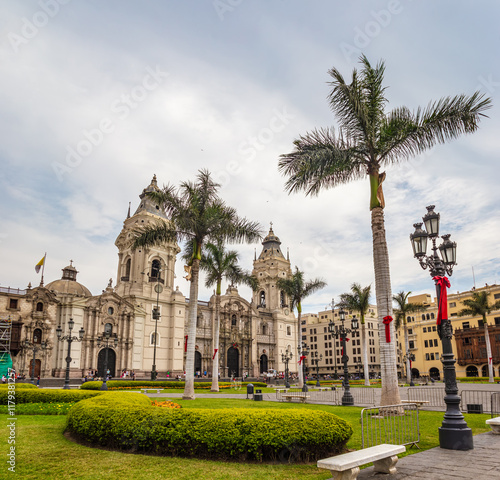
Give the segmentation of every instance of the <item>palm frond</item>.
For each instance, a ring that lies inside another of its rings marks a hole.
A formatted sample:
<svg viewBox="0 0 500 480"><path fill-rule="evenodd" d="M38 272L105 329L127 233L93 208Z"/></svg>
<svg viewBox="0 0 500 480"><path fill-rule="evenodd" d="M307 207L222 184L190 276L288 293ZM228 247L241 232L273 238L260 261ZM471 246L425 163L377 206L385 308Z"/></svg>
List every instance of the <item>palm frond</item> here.
<svg viewBox="0 0 500 480"><path fill-rule="evenodd" d="M143 247L150 247L177 241L178 232L170 222L158 221L158 223L133 230L133 236L130 242L130 245L133 250Z"/></svg>

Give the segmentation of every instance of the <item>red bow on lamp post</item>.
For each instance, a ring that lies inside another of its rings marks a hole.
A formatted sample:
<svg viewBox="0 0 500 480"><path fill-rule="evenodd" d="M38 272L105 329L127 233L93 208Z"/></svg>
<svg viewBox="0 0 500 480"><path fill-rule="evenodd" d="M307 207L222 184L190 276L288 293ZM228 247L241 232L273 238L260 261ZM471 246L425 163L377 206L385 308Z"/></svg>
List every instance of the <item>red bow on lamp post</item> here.
<svg viewBox="0 0 500 480"><path fill-rule="evenodd" d="M445 276L434 276L433 279L440 288L439 304L436 324L441 326L441 321L448 318L447 288L450 288L451 285L448 278Z"/></svg>
<svg viewBox="0 0 500 480"><path fill-rule="evenodd" d="M383 322L385 325L385 332L386 342L389 343L390 343L391 339L390 334L390 324L393 320L392 316L386 316L383 318Z"/></svg>
<svg viewBox="0 0 500 480"><path fill-rule="evenodd" d="M300 357L298 364L301 365L302 361L305 360L306 356L303 355L301 356Z"/></svg>
<svg viewBox="0 0 500 480"><path fill-rule="evenodd" d="M348 342L349 340L349 338L342 338L341 336L340 340L342 343L345 339L345 342ZM344 348L342 347L341 352L342 357L344 354Z"/></svg>
<svg viewBox="0 0 500 480"><path fill-rule="evenodd" d="M214 359L218 351L218 349L214 349L214 350L213 358L211 359Z"/></svg>
<svg viewBox="0 0 500 480"><path fill-rule="evenodd" d="M184 349L186 353L187 351L187 345L188 339L188 335L186 335L185 338L185 342Z"/></svg>

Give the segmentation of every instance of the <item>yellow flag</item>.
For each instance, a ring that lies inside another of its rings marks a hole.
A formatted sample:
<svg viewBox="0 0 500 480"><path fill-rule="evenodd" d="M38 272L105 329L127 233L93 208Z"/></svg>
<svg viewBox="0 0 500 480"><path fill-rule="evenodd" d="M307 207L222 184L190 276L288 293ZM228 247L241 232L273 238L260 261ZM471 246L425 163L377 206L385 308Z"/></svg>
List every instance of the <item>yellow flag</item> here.
<svg viewBox="0 0 500 480"><path fill-rule="evenodd" d="M46 256L45 254L44 257L36 264L35 269L36 273L39 273L40 269L44 264Z"/></svg>

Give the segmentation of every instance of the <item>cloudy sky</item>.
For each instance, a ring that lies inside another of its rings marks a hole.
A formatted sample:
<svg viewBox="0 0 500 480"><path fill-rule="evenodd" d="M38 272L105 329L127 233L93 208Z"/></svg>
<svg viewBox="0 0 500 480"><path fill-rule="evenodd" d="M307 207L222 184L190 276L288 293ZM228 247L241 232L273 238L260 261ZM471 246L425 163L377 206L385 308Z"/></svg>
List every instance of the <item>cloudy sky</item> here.
<svg viewBox="0 0 500 480"><path fill-rule="evenodd" d="M441 97L480 90L492 98L493 104L477 133L435 148L419 157L387 169L385 212L393 291L433 292L433 281L412 256L409 235L430 203L441 213L442 231L458 242L458 264L451 279L453 292L471 289L475 276L476 286L500 282L498 161L500 121L499 3L494 1L314 1L216 0L192 2L150 0L146 1L4 0L0 5L0 162L0 286L22 288L40 281L33 267L47 251L45 283L61 277L61 269L72 259L79 272L78 280L98 295L111 277L116 280L117 252L114 242L122 227L130 201L135 211L142 190L156 173L160 185L193 179L200 168L208 168L222 185L221 196L245 217L260 222L267 232L271 220L285 250L289 248L291 261L310 277L322 277L329 286L307 300L304 311L319 311L356 281L366 285L374 282L370 221L368 180L361 180L310 198L301 193L288 195L276 166L280 155L292 151L294 138L316 127L336 125L327 103L329 68L336 67L348 78L362 51L373 64L384 58L389 109L403 105L415 109ZM255 245L239 245L242 266L251 269ZM189 292L178 261L177 282L184 294ZM199 298L207 300L211 292L202 288Z"/></svg>

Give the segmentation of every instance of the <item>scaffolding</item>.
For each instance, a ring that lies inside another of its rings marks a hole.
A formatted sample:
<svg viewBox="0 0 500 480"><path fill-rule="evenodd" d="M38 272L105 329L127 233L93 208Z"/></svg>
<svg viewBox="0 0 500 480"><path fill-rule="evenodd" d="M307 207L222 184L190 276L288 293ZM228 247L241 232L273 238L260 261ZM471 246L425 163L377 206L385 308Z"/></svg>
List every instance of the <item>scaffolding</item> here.
<svg viewBox="0 0 500 480"><path fill-rule="evenodd" d="M0 376L8 376L9 370L13 366L11 357L10 352L11 345L12 327L12 320L10 316L0 316Z"/></svg>

